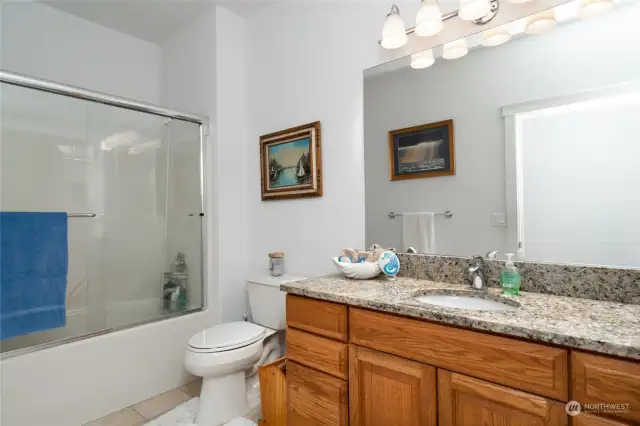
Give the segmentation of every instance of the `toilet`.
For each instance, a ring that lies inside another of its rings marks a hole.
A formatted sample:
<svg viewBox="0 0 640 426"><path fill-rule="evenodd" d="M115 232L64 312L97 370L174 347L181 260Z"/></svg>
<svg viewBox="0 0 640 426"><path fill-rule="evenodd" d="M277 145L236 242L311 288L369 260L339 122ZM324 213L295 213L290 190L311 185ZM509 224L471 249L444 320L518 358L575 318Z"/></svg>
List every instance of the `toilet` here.
<svg viewBox="0 0 640 426"><path fill-rule="evenodd" d="M253 322L241 321L221 324L201 331L193 335L189 341L184 360L185 369L190 373L203 378L200 399L200 404L195 420L196 426L218 426L248 413L256 404L258 399L255 393L258 388L257 367L279 358L282 352L281 337L285 328L285 293L280 291L279 284L306 279L285 274L281 277L261 276L250 278L247 282L248 296ZM256 401L250 404L247 391Z"/></svg>

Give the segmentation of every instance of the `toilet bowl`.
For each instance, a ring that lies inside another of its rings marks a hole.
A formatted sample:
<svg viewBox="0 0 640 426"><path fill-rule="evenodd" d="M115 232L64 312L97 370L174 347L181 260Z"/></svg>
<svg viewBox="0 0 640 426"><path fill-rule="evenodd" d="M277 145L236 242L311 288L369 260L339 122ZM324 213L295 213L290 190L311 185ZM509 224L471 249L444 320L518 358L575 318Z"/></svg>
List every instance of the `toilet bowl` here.
<svg viewBox="0 0 640 426"><path fill-rule="evenodd" d="M250 399L256 399L250 404L246 391L258 389L257 372L259 366L277 359L281 354L280 335L279 331L285 329L285 293L280 292L279 287L281 283L301 280L305 278L284 275L280 277L257 277L249 280L247 286L254 323L244 321L225 323L200 331L190 338L184 359L184 366L188 372L203 379L200 397L200 404L195 420L196 426L218 426L244 415L260 401L255 395Z"/></svg>

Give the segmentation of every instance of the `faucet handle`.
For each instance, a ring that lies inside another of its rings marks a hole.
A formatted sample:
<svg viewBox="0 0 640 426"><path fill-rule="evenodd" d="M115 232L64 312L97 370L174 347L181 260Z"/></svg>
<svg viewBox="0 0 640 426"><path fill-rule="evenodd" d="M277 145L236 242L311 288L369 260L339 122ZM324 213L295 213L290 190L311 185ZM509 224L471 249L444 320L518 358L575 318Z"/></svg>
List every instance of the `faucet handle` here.
<svg viewBox="0 0 640 426"><path fill-rule="evenodd" d="M486 256L489 260L495 260L496 258L497 253L499 253L498 249L487 253Z"/></svg>

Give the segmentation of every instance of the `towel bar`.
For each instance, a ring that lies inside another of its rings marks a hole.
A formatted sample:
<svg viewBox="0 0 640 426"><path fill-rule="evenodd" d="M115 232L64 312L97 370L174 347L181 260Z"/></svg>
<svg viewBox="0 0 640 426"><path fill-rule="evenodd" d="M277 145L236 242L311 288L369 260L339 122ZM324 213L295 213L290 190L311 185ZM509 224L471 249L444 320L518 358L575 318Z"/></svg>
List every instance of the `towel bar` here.
<svg viewBox="0 0 640 426"><path fill-rule="evenodd" d="M435 213L435 215L443 215L447 218L452 218L453 216L453 212L450 210L446 210L445 212L441 213ZM398 216L402 216L403 214L404 213L389 212L388 215L389 218L393 219ZM416 214L414 213L405 213L408 214Z"/></svg>

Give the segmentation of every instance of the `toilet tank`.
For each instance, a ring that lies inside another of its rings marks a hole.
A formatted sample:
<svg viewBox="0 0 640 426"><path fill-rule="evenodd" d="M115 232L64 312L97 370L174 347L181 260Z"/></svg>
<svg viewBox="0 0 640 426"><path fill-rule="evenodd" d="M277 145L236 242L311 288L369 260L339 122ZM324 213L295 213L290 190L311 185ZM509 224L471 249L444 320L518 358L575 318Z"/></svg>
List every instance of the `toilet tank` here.
<svg viewBox="0 0 640 426"><path fill-rule="evenodd" d="M262 326L277 330L284 330L286 327L286 309L285 304L286 296L285 292L280 291L280 285L284 283L304 280L306 277L299 277L285 274L279 277L273 277L269 275L257 276L251 276L247 282L247 288L250 308L253 322Z"/></svg>

